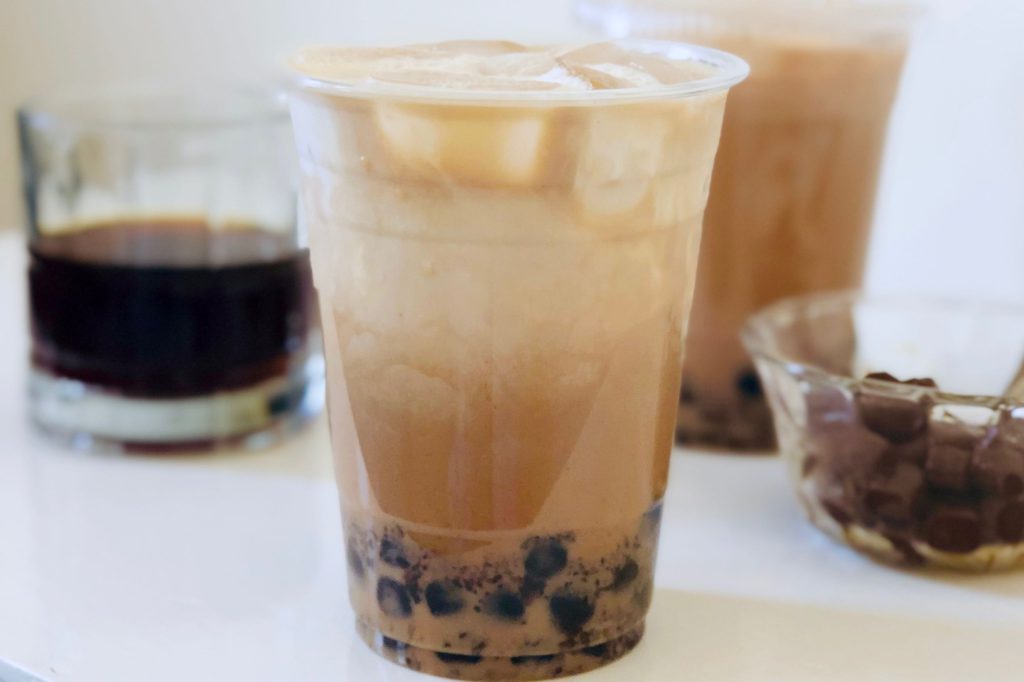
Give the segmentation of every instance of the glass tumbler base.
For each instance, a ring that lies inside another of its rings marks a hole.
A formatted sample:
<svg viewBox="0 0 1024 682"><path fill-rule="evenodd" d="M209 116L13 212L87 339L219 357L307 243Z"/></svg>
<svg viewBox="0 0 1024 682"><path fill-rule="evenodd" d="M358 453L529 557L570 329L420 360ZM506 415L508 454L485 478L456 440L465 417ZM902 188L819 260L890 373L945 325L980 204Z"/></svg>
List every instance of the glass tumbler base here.
<svg viewBox="0 0 1024 682"><path fill-rule="evenodd" d="M45 434L74 449L91 451L164 452L204 451L227 447L257 449L274 444L318 414L324 403L323 359L318 354L289 374L240 389L184 398L142 398L120 394L107 388L57 376L39 368L32 368L29 379L30 409L32 420Z"/></svg>

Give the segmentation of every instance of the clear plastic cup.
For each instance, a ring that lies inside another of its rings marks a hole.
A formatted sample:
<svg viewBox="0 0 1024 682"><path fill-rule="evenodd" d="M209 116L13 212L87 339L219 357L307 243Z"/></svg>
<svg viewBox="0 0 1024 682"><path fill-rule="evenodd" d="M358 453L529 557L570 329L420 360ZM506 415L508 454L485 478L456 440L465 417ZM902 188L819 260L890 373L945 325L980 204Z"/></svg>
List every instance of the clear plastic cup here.
<svg viewBox="0 0 1024 682"><path fill-rule="evenodd" d="M678 84L618 90L475 90L306 77L292 103L315 279L325 333L330 421L347 546L349 590L361 634L378 653L416 670L465 679L534 679L578 673L622 656L638 643L650 601L661 507L672 444L684 329L689 310L703 213L728 88L746 75L745 63L724 53L672 43L639 42L628 49L686 64L704 74ZM301 55L299 63L316 63L314 52Z"/></svg>
<svg viewBox="0 0 1024 682"><path fill-rule="evenodd" d="M575 10L582 21L610 35L673 38L707 44L739 54L751 64L751 77L731 95L709 201L680 404L678 435L681 442L765 451L775 447L771 418L756 372L738 337L743 323L755 310L786 296L861 285L890 113L897 93L911 27L918 12L914 4L890 0L640 0L578 0Z"/></svg>

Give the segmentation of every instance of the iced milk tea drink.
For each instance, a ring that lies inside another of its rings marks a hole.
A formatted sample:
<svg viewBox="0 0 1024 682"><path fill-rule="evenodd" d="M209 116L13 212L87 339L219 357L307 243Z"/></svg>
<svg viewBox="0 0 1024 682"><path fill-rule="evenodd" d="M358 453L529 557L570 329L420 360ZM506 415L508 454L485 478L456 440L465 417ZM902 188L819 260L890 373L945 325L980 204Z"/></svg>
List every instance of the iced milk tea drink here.
<svg viewBox="0 0 1024 682"><path fill-rule="evenodd" d="M853 288L861 284L873 218L876 192L891 110L896 97L915 8L902 0L578 0L576 7L581 18L609 34L689 40L737 53L751 64L751 77L731 94L707 211L680 404L678 434L681 442L765 451L775 446L771 416L752 362L739 341L739 331L750 314L780 298L818 291Z"/></svg>
<svg viewBox="0 0 1024 682"><path fill-rule="evenodd" d="M331 430L343 513L351 600L362 636L378 653L413 669L464 679L534 679L578 673L618 658L638 643L652 592L652 575L674 426L685 330L696 269L702 219L728 88L745 75L745 63L724 53L672 43L644 42L536 50L510 43L454 43L383 49L312 48L294 58L303 81L292 103L314 272L325 332Z"/></svg>

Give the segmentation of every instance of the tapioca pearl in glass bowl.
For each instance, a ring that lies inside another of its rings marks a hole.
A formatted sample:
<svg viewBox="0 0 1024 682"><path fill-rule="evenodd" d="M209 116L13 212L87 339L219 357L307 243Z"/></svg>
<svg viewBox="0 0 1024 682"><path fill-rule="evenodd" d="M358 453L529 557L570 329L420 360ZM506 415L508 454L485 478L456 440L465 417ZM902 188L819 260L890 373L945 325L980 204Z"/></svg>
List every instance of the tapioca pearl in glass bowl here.
<svg viewBox="0 0 1024 682"><path fill-rule="evenodd" d="M831 536L875 558L894 563L978 571L1024 567L1024 401L1005 395L1024 362L1024 310L1006 306L919 298L871 297L853 293L833 293L786 300L755 315L744 330L744 342L758 365L797 496L812 522Z"/></svg>

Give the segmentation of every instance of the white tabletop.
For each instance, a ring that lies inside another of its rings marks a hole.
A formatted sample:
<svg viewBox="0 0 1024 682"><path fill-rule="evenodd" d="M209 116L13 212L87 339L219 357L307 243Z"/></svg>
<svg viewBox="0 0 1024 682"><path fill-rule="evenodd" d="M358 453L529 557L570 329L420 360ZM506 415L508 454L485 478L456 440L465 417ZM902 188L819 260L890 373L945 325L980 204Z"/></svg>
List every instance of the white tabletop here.
<svg viewBox="0 0 1024 682"><path fill-rule="evenodd" d="M0 309L8 325L0 338L0 428L6 447L0 447L0 680L72 680L76 682L293 681L413 682L429 679L379 660L356 639L346 601L344 562L325 424L321 420L285 446L265 452L170 458L95 456L63 451L34 434L26 422L23 393L26 346L22 246L14 234L0 236ZM675 455L665 515L655 597L645 640L632 655L585 678L593 681L770 682L900 680L1020 680L1024 675L1024 573L983 576L912 573L881 567L825 539L803 521L778 460L679 452Z"/></svg>

